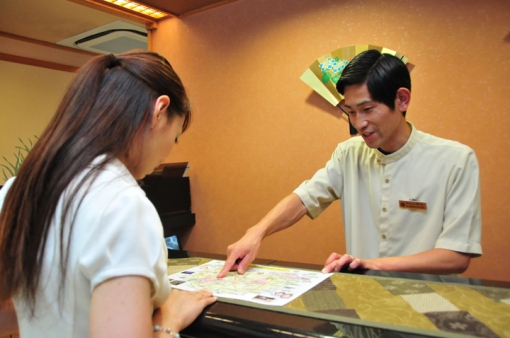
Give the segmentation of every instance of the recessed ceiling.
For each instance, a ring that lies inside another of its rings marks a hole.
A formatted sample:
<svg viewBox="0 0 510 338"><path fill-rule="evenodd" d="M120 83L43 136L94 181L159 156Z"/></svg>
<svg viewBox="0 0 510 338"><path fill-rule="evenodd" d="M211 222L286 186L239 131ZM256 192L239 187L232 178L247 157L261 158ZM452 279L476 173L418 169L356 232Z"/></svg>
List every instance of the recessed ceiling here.
<svg viewBox="0 0 510 338"><path fill-rule="evenodd" d="M37 40L54 43L107 24L119 20L119 16L113 12L108 13L85 6L66 0L0 0L0 31ZM130 23L146 28L143 24L134 20Z"/></svg>
<svg viewBox="0 0 510 338"><path fill-rule="evenodd" d="M56 43L112 23L121 20L145 30L146 26L144 21L135 17L90 3L85 0L0 0L0 60L12 61L11 56L18 56L22 58L35 58L39 60L46 58L51 58L51 53L39 56L41 48L46 49L53 47L59 48L59 53L64 53L66 47L59 47ZM142 4L157 8L176 16L181 17L195 13L232 2L237 0L134 0ZM79 57L75 63L84 63ZM68 57L71 61L74 57Z"/></svg>

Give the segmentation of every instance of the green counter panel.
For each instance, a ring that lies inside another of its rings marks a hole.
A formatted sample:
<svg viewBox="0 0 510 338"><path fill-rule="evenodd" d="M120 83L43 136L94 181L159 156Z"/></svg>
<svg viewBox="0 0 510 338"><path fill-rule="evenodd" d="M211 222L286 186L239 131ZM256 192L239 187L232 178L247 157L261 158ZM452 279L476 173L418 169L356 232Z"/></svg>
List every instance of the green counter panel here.
<svg viewBox="0 0 510 338"><path fill-rule="evenodd" d="M336 273L329 278L290 303L282 307L264 306L248 302L226 299L220 301L273 311L329 320L338 328L337 336L354 336L363 335L363 332L346 332L352 328L343 327L342 323L357 324L368 327L371 333L378 329L387 329L410 333L423 334L440 337L510 337L510 289L419 280ZM168 259L169 275L202 264L211 260L204 258Z"/></svg>

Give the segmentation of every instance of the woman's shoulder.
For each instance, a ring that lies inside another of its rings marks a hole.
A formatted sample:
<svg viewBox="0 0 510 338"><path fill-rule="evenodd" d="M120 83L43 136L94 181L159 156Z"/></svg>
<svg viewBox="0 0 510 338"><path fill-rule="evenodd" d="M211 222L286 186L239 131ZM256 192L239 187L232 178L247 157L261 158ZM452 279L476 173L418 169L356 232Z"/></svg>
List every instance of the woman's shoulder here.
<svg viewBox="0 0 510 338"><path fill-rule="evenodd" d="M0 211L2 208L3 204L8 191L14 182L16 177L12 177L8 179L0 189Z"/></svg>
<svg viewBox="0 0 510 338"><path fill-rule="evenodd" d="M91 176L92 180L90 184L90 191L98 190L104 194L110 194L114 195L119 193L122 191L130 191L134 193L138 193L143 192L134 178L124 165L119 160L115 159L104 167L100 169L96 173ZM88 170L94 170L92 167Z"/></svg>
<svg viewBox="0 0 510 338"><path fill-rule="evenodd" d="M101 217L105 212L109 213L141 208L152 208L152 205L147 198L145 193L134 178L120 161L115 160L111 163L108 163L104 168L100 169L90 177L90 181L86 181L80 189L77 200L80 204L80 210L87 210L90 216Z"/></svg>

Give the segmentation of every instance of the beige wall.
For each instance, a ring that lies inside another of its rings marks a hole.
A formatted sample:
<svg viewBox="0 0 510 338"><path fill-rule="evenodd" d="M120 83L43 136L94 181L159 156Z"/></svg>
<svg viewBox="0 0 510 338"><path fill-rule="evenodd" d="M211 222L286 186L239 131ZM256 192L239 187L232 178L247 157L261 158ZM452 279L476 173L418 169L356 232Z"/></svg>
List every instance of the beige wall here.
<svg viewBox="0 0 510 338"><path fill-rule="evenodd" d="M184 242L185 249L222 253L277 202L326 163L337 143L349 138L347 124L329 104L298 79L315 58L343 46L370 43L403 52L416 67L412 72L413 96L408 117L420 130L463 142L476 150L481 169L484 257L473 260L466 276L510 281L510 195L507 177L510 170L509 144L510 114L510 2L506 0L471 1L415 0L241 0L183 19L169 19L160 23L154 35L153 48L167 57L181 76L193 101L195 115L191 129L184 135L168 161L190 161L193 207L197 215L197 224ZM331 251L345 251L340 205L337 201L315 221L304 219L292 228L267 238L258 257L322 264Z"/></svg>
<svg viewBox="0 0 510 338"><path fill-rule="evenodd" d="M18 138L26 142L30 139L35 142L34 135L39 136L53 115L68 84L73 77L73 73L65 72L8 62L0 61L0 164L7 164L1 156L5 156L11 163L15 162L14 152L18 151L14 148L21 145ZM0 168L0 185L5 182Z"/></svg>

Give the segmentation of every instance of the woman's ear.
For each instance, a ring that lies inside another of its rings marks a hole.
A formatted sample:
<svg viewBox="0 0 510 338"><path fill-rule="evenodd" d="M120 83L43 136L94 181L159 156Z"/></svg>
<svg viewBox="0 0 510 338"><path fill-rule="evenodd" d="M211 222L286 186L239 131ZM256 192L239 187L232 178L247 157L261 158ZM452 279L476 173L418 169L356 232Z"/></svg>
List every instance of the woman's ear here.
<svg viewBox="0 0 510 338"><path fill-rule="evenodd" d="M163 117L167 117L167 109L169 106L170 102L170 98L166 95L162 95L157 98L154 105L153 116L151 124L151 128L161 121Z"/></svg>
<svg viewBox="0 0 510 338"><path fill-rule="evenodd" d="M396 108L398 108L398 110L402 112L407 111L410 101L411 94L409 90L409 89L402 87L397 90L396 101Z"/></svg>

